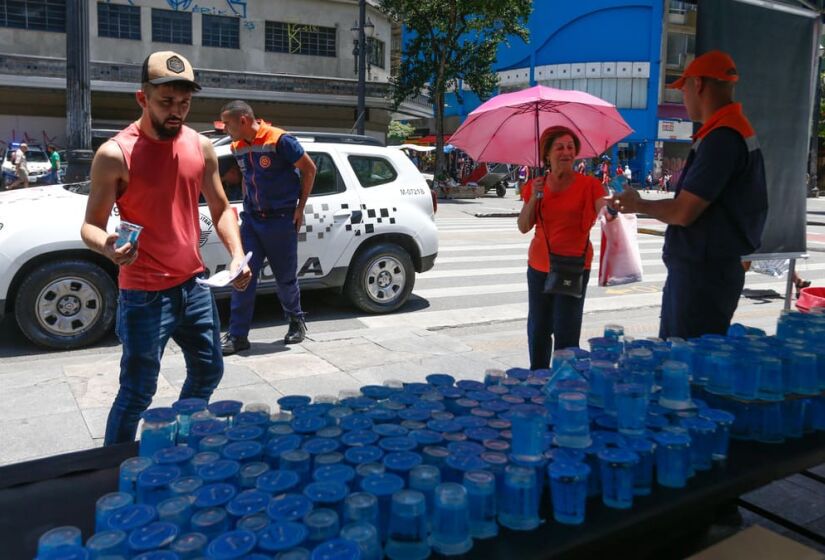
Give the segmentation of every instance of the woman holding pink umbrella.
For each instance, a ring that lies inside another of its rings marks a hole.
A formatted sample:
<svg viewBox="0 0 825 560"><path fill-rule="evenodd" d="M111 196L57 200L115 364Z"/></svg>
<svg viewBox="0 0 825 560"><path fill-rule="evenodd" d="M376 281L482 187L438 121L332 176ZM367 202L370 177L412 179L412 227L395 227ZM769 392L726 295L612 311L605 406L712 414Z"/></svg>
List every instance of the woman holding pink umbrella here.
<svg viewBox="0 0 825 560"><path fill-rule="evenodd" d="M526 184L522 189L523 206L517 220L521 233L535 232L528 251L528 312L527 327L530 370L549 368L553 347L557 349L579 346L585 292L593 255L593 247L589 240L590 232L599 212L607 204L605 188L597 179L575 172L574 163L581 150L581 141L573 131L565 127L557 126L544 130L539 146L546 173ZM581 292L577 294L548 293L547 281L551 266L550 252L555 263L558 256L583 259L584 270L581 276Z"/></svg>

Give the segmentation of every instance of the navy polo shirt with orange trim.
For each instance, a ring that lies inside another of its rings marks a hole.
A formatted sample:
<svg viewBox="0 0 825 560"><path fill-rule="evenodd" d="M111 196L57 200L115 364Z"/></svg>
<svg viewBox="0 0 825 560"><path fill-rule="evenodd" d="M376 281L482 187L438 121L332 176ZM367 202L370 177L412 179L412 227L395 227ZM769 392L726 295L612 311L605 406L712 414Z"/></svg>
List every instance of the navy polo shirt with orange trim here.
<svg viewBox="0 0 825 560"><path fill-rule="evenodd" d="M759 248L768 210L767 189L762 152L752 127L742 113L741 104L733 103L720 109L708 120L694 137L694 142L676 189L676 197L682 191L688 191L710 203L704 212L689 226L668 225L663 252L665 257L673 257L693 261L703 261L736 258L753 253Z"/></svg>
<svg viewBox="0 0 825 560"><path fill-rule="evenodd" d="M243 174L244 210L266 215L274 212L286 210L294 210L299 199L301 190L300 173L294 165L304 154L304 149L295 137L263 121L259 121L260 126L251 144L243 140L232 142L232 152Z"/></svg>

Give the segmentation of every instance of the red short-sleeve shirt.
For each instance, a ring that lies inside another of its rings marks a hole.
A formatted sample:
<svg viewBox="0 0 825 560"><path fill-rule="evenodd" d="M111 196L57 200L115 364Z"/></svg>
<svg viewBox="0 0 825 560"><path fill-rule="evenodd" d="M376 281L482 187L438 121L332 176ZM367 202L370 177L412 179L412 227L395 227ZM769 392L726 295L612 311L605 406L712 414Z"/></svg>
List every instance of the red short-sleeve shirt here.
<svg viewBox="0 0 825 560"><path fill-rule="evenodd" d="M569 256L581 255L597 217L595 202L606 194L601 183L593 177L576 173L573 183L562 192L552 193L544 186L544 197L540 202L541 219L537 216L534 236L528 249L528 263L530 267L543 272L549 272L549 260L547 246L545 239L545 229L548 233L549 245L554 254ZM532 192L533 181L529 181L521 190L522 200L529 200ZM590 269L593 256L593 245L588 243L585 259L585 268Z"/></svg>

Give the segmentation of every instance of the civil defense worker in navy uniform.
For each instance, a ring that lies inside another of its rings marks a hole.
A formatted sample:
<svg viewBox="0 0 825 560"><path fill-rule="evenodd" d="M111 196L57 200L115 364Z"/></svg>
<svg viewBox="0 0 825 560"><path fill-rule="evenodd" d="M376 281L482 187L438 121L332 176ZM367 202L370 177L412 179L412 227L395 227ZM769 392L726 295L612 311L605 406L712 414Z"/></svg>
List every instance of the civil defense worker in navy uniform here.
<svg viewBox="0 0 825 560"><path fill-rule="evenodd" d="M636 190L628 189L610 202L622 212L647 214L667 224L663 256L668 272L663 294L659 337L690 338L712 333L726 334L743 289L745 273L741 259L759 248L768 210L767 191L763 157L754 130L743 113L741 104L733 102L734 85L739 79L732 57L720 51L711 51L696 58L686 69L681 78L668 87L682 90L685 105L691 119L703 125L693 137L694 143L677 185L675 198L655 201L641 199Z"/></svg>
<svg viewBox="0 0 825 560"><path fill-rule="evenodd" d="M223 354L227 355L250 348L248 334L254 309L257 280L265 257L268 261L276 279L279 299L290 326L284 340L286 344L300 343L305 337L306 329L297 278L297 252L298 232L303 222L304 208L316 175L316 166L295 137L261 120L257 120L251 107L243 101L233 101L222 107L221 118L227 133L232 139L232 152L243 175L243 207L240 230L244 250L253 254L249 266L252 272L252 280L245 292L233 291L231 299L231 313L229 330L222 339Z"/></svg>

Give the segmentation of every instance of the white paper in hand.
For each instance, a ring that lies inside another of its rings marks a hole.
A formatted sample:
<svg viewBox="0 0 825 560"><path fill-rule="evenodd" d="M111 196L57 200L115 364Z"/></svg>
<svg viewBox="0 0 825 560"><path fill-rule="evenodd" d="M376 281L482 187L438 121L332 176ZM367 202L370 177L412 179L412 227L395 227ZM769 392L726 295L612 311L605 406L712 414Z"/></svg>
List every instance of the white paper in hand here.
<svg viewBox="0 0 825 560"><path fill-rule="evenodd" d="M238 277L245 266L247 266L252 256L252 252L248 252L245 256L241 264L233 274L228 268L214 274L207 279L199 278L195 281L201 285L212 287L224 287L230 284Z"/></svg>

